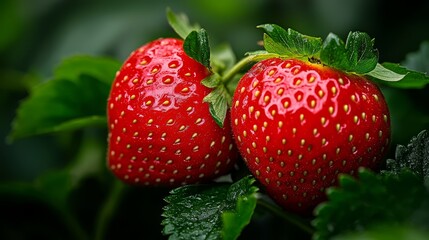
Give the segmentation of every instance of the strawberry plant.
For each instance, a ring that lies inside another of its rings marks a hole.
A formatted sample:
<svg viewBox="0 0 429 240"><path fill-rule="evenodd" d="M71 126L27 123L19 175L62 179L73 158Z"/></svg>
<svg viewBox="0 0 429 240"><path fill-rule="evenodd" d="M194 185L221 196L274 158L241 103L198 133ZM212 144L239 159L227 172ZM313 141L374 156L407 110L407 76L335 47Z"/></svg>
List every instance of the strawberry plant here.
<svg viewBox="0 0 429 240"><path fill-rule="evenodd" d="M393 91L425 88L429 82L424 63L425 46L403 64L379 62L379 54L374 39L364 32L351 31L345 40L332 33L325 38L313 37L273 24L264 24L257 27L262 31L260 49L250 51L240 59L236 59L229 44L210 45L207 31L196 24L191 24L186 16L167 10L167 20L179 37L160 37L137 47L123 63L115 59L87 56L73 56L58 65L51 80L36 86L18 108L9 140L51 133L75 133L78 129L88 136L79 151L79 160L60 171L49 173L28 184L0 185L0 194L11 193L26 196L50 207L61 218L73 239L107 239L118 221L129 221L134 213L141 222L150 221L141 210L143 205L163 211L157 219L163 231L158 234L170 239L276 239L281 231L292 239L357 239L364 238L388 239L393 236L403 240L412 235L416 239L424 239L429 230L427 223L429 219L429 134L424 128L405 145L392 145L398 122L393 116L395 111ZM106 198L87 207L85 211L95 211L93 229L84 228L70 203L71 198L88 194L99 195ZM122 198L131 192L144 193L128 213L119 210ZM82 190L89 176L93 176L105 184ZM95 130L104 133L106 146L91 140ZM93 155L106 159L100 168ZM127 232L120 228L120 237ZM143 232L138 238L146 238Z"/></svg>

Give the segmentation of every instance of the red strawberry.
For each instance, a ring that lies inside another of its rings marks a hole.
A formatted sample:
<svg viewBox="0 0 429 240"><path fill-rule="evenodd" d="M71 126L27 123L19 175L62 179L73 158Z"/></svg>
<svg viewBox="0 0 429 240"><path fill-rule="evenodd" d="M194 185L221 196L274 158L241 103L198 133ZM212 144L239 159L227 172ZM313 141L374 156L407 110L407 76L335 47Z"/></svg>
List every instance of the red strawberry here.
<svg viewBox="0 0 429 240"><path fill-rule="evenodd" d="M210 115L208 103L203 102L203 98L209 93L210 89L200 84L201 80L210 75L209 71L202 65L185 54L182 40L169 38L156 40L141 47L132 53L117 73L113 84L108 102L109 148L108 153L108 166L118 178L128 183L147 185L168 185L173 186L207 180L226 173L234 164L238 154L233 143L230 124L226 124L223 128L219 127Z"/></svg>
<svg viewBox="0 0 429 240"><path fill-rule="evenodd" d="M251 172L264 186L273 199L286 209L300 213L309 213L319 203L325 199L325 189L335 184L339 173L355 174L360 166L377 169L389 145L390 131L390 122L388 109L384 97L377 86L363 77L342 72L324 65L290 59L270 58L255 64L240 80L233 98L231 114L233 132L240 152Z"/></svg>

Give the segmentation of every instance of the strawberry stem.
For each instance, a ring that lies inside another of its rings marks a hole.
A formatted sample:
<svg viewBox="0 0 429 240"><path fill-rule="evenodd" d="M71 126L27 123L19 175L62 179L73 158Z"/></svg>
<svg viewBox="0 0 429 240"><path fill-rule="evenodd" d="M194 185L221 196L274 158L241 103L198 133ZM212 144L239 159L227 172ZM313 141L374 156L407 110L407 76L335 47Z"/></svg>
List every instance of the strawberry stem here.
<svg viewBox="0 0 429 240"><path fill-rule="evenodd" d="M97 219L95 229L95 233L94 240L101 240L106 238L107 229L108 229L110 221L117 208L117 204L118 205L123 195L123 193L126 188L125 184L119 181L115 181L109 194L106 200L100 210Z"/></svg>
<svg viewBox="0 0 429 240"><path fill-rule="evenodd" d="M240 72L246 67L250 64L256 62L266 59L270 58L279 57L279 55L278 54L270 53L262 52L264 53L253 54L246 57L242 59L237 63L223 75L222 80L222 82L226 85Z"/></svg>
<svg viewBox="0 0 429 240"><path fill-rule="evenodd" d="M88 235L74 215L68 210L58 209L58 211L65 224L69 229L73 239L81 240L85 240L90 239Z"/></svg>
<svg viewBox="0 0 429 240"><path fill-rule="evenodd" d="M310 235L313 235L315 231L311 226L311 225L301 218L296 215L286 212L282 209L264 199L260 197L259 196L257 203L260 206L264 208L268 211L279 217L292 224L298 227L302 230Z"/></svg>

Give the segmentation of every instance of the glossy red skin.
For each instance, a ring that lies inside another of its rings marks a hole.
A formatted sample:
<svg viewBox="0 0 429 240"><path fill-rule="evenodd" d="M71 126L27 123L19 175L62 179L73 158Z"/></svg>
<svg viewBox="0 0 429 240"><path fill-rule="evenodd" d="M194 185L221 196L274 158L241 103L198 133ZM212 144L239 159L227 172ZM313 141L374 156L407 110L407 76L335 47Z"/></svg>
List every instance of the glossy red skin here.
<svg viewBox="0 0 429 240"><path fill-rule="evenodd" d="M205 181L224 174L232 168L238 156L232 137L229 116L224 127L220 128L209 114L209 105L202 100L211 90L199 83L210 74L204 66L187 56L182 48L183 40L168 38L153 41L141 47L132 53L118 72L114 81L108 101L108 117L109 135L108 166L118 178L130 184L149 185L175 186Z"/></svg>
<svg viewBox="0 0 429 240"><path fill-rule="evenodd" d="M275 58L262 61L255 65L243 76L238 85L234 96L231 112L233 131L238 148L250 170L276 202L287 210L308 215L315 206L325 199L325 189L337 183L338 173L356 174L359 167L366 167L374 170L378 169L388 147L390 139L390 120L388 108L384 98L378 87L362 77L343 73L325 66L291 59L283 60Z"/></svg>

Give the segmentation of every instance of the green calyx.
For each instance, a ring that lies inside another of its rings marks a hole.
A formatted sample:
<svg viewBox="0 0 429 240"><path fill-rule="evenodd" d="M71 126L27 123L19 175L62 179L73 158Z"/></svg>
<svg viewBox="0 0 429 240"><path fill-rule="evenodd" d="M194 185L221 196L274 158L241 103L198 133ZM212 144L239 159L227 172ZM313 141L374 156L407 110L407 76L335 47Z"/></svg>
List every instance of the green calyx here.
<svg viewBox="0 0 429 240"><path fill-rule="evenodd" d="M237 83L244 71L252 64L262 60L276 57L284 59L293 58L325 65L352 74L361 75L378 83L393 87L404 88L421 88L429 83L429 75L408 69L398 64L390 63L379 63L379 54L374 45L374 40L366 33L352 30L344 41L335 34L330 32L325 39L302 34L290 28L286 29L274 24L265 24L256 26L264 31L263 40L264 50L247 53L245 57L237 61L229 45L223 45L211 50L207 32L197 24L191 25L185 14L176 14L167 8L167 18L170 25L184 40L184 51L192 58L204 65L212 74L206 79L202 81L203 85L214 90L203 99L210 105L210 112L218 125L222 128Z"/></svg>
<svg viewBox="0 0 429 240"><path fill-rule="evenodd" d="M287 30L275 24L265 24L257 27L264 30L264 46L266 53L278 54L282 58L295 58L318 63L329 66L348 73L362 75L378 83L393 87L404 88L421 88L429 83L429 76L419 72L408 69L398 64L388 63L379 63L379 56L378 51L374 45L374 39L370 37L367 33L356 31L352 31L348 34L346 42L333 33L329 33L327 37L323 40L317 37L307 36L289 28Z"/></svg>
<svg viewBox="0 0 429 240"><path fill-rule="evenodd" d="M275 53L288 58L308 59L309 58L314 57L318 58L318 54L322 46L322 40L319 38L307 36L300 33L291 29L286 30L274 24L265 24L263 25L257 26L265 31L263 39L264 45L265 50L270 53Z"/></svg>
<svg viewBox="0 0 429 240"><path fill-rule="evenodd" d="M377 66L378 60L378 51L374 46L374 40L367 34L363 32L350 32L345 42L336 35L331 32L324 41L320 38L304 35L290 28L286 30L281 27L274 24L267 24L258 26L265 31L264 38L264 47L267 52L276 53L284 57L290 58L294 58L316 62L347 72L362 75L367 74L377 76L381 76L387 78L382 80L389 80L389 75L383 67ZM402 79L404 75L400 78L393 73L395 81ZM385 73L378 74L381 70Z"/></svg>
<svg viewBox="0 0 429 240"><path fill-rule="evenodd" d="M220 45L212 50L210 47L208 35L205 29L201 28L198 24L191 25L185 14L177 14L171 11L171 9L167 9L167 19L171 27L175 30L178 35L184 39L183 49L187 55L206 67L212 74L203 80L201 84L213 90L208 95L204 97L203 101L209 104L209 111L216 123L222 128L232 99L232 95L235 89L236 78L236 74L227 71L235 64L235 57L230 47L226 45Z"/></svg>

